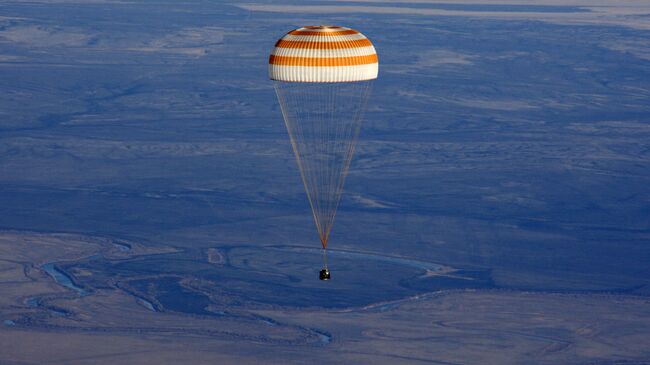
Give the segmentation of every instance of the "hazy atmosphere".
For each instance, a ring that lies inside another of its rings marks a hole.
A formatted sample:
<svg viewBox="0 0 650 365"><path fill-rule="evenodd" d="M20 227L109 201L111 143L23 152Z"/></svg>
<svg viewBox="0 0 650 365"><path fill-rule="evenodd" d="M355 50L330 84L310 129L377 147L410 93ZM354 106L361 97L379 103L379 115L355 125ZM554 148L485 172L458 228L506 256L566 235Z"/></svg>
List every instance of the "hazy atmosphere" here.
<svg viewBox="0 0 650 365"><path fill-rule="evenodd" d="M0 365L176 364L563 364L650 365L650 1L465 0L213 1L8 1L0 2ZM362 32L375 46L380 63L328 245L330 281L320 281L321 244L268 69L269 55L278 39L297 27L324 24L346 26Z"/></svg>

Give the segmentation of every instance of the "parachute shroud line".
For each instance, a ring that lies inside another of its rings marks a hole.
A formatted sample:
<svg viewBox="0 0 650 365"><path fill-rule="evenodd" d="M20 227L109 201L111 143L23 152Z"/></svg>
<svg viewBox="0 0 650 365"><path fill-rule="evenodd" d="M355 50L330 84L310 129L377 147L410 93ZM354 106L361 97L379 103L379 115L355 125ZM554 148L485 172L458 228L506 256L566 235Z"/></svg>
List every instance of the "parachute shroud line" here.
<svg viewBox="0 0 650 365"><path fill-rule="evenodd" d="M328 239L331 231L362 123L362 113L371 90L372 81L363 82L302 84L275 82L276 90L293 150L323 248L327 247Z"/></svg>

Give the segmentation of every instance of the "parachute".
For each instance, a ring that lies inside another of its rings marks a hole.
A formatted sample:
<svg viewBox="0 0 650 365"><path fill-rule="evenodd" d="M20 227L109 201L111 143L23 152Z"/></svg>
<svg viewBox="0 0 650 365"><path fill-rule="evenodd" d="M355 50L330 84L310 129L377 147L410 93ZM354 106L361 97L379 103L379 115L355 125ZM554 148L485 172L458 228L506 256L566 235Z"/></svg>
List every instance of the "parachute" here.
<svg viewBox="0 0 650 365"><path fill-rule="evenodd" d="M272 79L295 156L323 249L325 270L329 279L326 257L328 241L362 123L362 118L373 83L378 73L378 60L374 46L364 35L353 29L336 26L305 26L291 31L277 41L269 59L269 75Z"/></svg>

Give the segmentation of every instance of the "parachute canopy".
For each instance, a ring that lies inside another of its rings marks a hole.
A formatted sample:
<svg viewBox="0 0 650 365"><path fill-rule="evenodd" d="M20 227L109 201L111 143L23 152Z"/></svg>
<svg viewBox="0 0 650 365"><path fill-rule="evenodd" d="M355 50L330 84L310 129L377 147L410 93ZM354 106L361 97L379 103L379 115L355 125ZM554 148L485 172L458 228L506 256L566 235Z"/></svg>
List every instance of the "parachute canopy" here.
<svg viewBox="0 0 650 365"><path fill-rule="evenodd" d="M272 80L295 82L350 82L376 79L378 72L378 59L374 46L364 35L357 31L349 28L336 26L306 26L291 31L277 41L269 59L269 75Z"/></svg>
<svg viewBox="0 0 650 365"><path fill-rule="evenodd" d="M269 73L274 85L297 162L323 248L326 248L360 129L364 110L370 93L373 80L377 78L378 68L377 54L373 46L367 38L353 29L335 26L307 26L289 32L276 43L269 60Z"/></svg>

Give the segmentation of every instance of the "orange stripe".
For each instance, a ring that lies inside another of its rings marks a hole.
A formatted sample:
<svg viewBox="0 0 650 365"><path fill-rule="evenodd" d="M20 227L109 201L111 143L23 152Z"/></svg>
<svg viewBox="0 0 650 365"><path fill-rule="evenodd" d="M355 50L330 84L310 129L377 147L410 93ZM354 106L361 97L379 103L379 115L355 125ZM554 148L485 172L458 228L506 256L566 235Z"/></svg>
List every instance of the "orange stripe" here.
<svg viewBox="0 0 650 365"><path fill-rule="evenodd" d="M322 32L306 31L294 30L288 33L288 34L295 35L304 35L325 36L332 36L345 35L358 34L358 32L354 30L351 29L349 30L340 31Z"/></svg>
<svg viewBox="0 0 650 365"><path fill-rule="evenodd" d="M378 63L378 58L376 54L372 55L347 57L323 58L297 57L271 55L269 59L269 64L288 66L328 67L361 65Z"/></svg>
<svg viewBox="0 0 650 365"><path fill-rule="evenodd" d="M335 42L322 42L300 41L294 41L284 40L280 39L275 45L275 47L282 48L314 49L341 49L356 48L372 46L372 43L367 39L363 39L347 41Z"/></svg>

